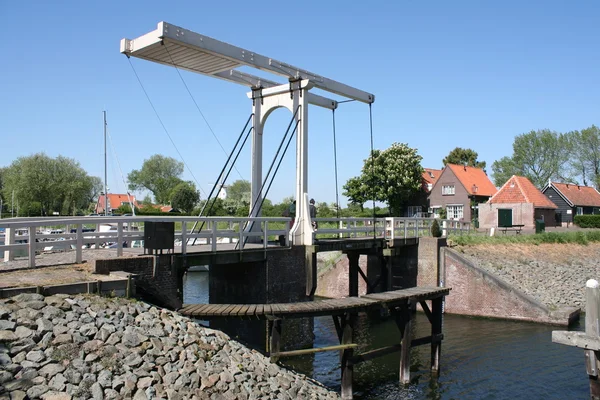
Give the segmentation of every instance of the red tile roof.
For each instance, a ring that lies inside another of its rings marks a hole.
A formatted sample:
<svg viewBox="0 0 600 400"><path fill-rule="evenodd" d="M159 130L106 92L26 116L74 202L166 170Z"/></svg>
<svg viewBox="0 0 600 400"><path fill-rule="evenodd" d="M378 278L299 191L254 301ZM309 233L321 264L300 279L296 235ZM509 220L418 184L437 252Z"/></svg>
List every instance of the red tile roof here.
<svg viewBox="0 0 600 400"><path fill-rule="evenodd" d="M592 187L561 183L556 183L552 182L549 184L556 189L575 206L587 206L600 207L600 193Z"/></svg>
<svg viewBox="0 0 600 400"><path fill-rule="evenodd" d="M482 169L473 167L451 164L447 164L446 168L450 168L465 188L469 195L482 196L492 196L497 192L496 188Z"/></svg>
<svg viewBox="0 0 600 400"><path fill-rule="evenodd" d="M109 210L113 210L119 208L123 204L129 205L129 201L133 202L134 207L140 207L136 200L134 195L120 194L110 194L110 192L107 196L108 198L108 202L110 206ZM104 205L105 195L99 195L98 202L96 208L97 212L104 212L104 208L105 204Z"/></svg>
<svg viewBox="0 0 600 400"><path fill-rule="evenodd" d="M435 184L442 172L442 170L438 169L424 168L424 171L422 175L423 181L423 187L427 193L428 192L430 191L428 184L432 188Z"/></svg>
<svg viewBox="0 0 600 400"><path fill-rule="evenodd" d="M524 177L513 175L488 202L491 203L533 203L534 208L555 209L559 208L554 203L532 184L530 180Z"/></svg>

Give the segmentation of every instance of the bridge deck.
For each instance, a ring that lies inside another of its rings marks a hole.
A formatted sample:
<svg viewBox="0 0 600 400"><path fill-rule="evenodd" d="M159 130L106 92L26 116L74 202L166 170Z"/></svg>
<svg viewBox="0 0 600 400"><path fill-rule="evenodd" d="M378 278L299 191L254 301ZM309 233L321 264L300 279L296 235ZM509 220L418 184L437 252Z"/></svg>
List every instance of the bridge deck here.
<svg viewBox="0 0 600 400"><path fill-rule="evenodd" d="M350 297L339 299L325 299L306 302L263 304L192 304L186 305L178 312L187 316L207 320L221 318L239 318L269 320L284 319L344 314L349 311L365 311L370 308L375 308L384 305L391 307L409 300L418 301L430 300L449 294L450 288L434 287L415 287L401 290L370 294L359 297Z"/></svg>

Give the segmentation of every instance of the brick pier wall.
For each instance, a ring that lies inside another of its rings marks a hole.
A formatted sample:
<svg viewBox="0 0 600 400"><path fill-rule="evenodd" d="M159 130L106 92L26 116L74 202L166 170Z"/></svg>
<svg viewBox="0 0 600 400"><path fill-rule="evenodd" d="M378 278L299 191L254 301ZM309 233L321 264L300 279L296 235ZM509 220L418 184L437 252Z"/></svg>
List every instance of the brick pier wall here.
<svg viewBox="0 0 600 400"><path fill-rule="evenodd" d="M136 274L135 282L137 294L151 302L175 310L181 308L182 304L182 271L178 273L176 269L172 267L173 261L171 255L161 255L159 256L150 256L124 257L112 259L99 259L95 260L95 273L102 274L107 274L114 271L124 271L129 273Z"/></svg>
<svg viewBox="0 0 600 400"><path fill-rule="evenodd" d="M445 298L445 312L449 314L455 314L537 322L561 325L568 325L576 310L570 309L551 311L543 304L484 270L451 249L446 248L442 249L442 274L444 286L452 288L450 295Z"/></svg>

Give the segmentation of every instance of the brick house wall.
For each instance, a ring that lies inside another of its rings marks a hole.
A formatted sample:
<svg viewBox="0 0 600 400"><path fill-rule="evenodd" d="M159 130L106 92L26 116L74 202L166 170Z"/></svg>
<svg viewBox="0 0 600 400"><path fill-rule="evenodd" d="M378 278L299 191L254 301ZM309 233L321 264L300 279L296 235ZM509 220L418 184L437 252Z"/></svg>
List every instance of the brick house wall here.
<svg viewBox="0 0 600 400"><path fill-rule="evenodd" d="M463 221L470 221L472 216L471 211L469 195L466 189L450 168L445 168L430 192L429 197L429 204L431 208L441 207L445 207L448 205L463 205ZM442 195L442 188L447 185L454 185L455 189L455 195Z"/></svg>
<svg viewBox="0 0 600 400"><path fill-rule="evenodd" d="M487 229L494 227L498 227L498 209L512 209L513 211L512 218L513 224L521 224L525 225L525 228L534 228L534 208L532 203L499 203L491 204L489 203L479 204L479 218L480 228Z"/></svg>

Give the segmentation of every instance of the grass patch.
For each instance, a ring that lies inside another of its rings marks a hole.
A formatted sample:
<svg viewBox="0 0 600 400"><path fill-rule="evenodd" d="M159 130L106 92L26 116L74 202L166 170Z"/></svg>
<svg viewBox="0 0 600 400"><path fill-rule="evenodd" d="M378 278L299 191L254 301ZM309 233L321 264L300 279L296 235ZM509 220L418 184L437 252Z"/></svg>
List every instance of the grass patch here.
<svg viewBox="0 0 600 400"><path fill-rule="evenodd" d="M530 235L519 235L485 236L473 234L450 236L448 239L451 244L455 245L464 246L486 244L493 245L514 244L528 244L537 245L545 243L554 244L564 244L571 243L585 245L591 242L600 242L600 230L592 230L594 231L560 232L552 232Z"/></svg>

